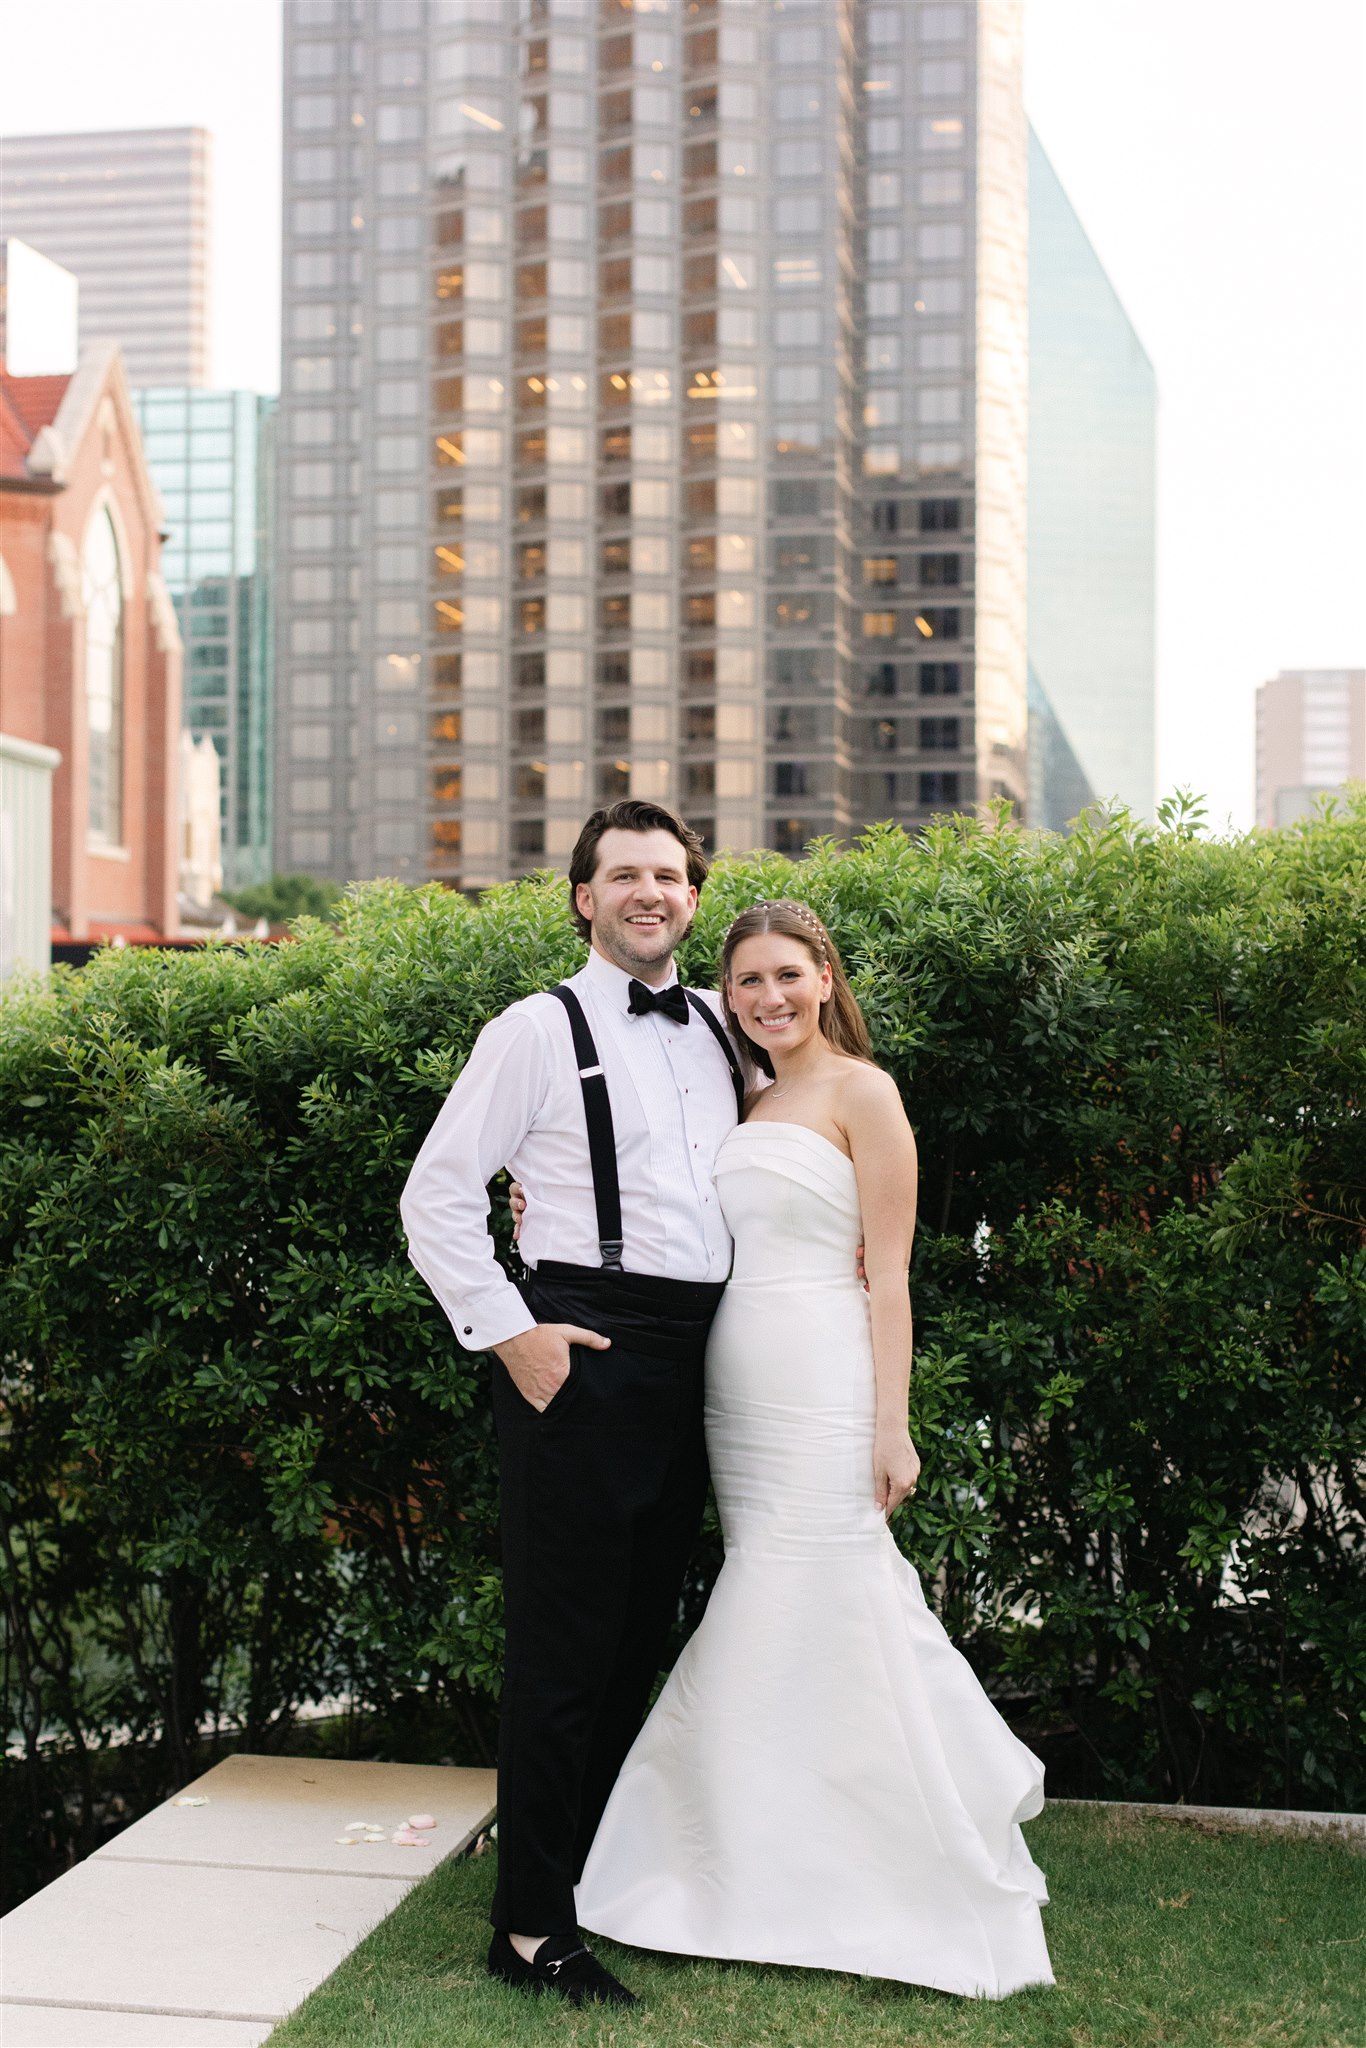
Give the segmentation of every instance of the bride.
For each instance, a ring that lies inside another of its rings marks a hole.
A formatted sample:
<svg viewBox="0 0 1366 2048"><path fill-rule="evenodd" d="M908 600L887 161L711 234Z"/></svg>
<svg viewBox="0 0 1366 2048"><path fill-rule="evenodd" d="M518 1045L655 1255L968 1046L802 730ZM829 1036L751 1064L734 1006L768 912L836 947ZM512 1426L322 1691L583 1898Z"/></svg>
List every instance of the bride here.
<svg viewBox="0 0 1366 2048"><path fill-rule="evenodd" d="M760 902L734 920L723 947L723 1002L743 1048L772 1084L756 1088L717 1158L716 1184L735 1243L734 1269L707 1348L706 1432L726 1557L708 1607L628 1756L603 1818L576 1893L580 1925L628 1944L675 1953L857 1972L989 1999L1053 1980L1038 1909L1048 1893L1018 1825L1042 1810L1042 1766L1009 1731L935 1617L886 1525L920 1472L906 1424L912 1328L907 1280L916 1205L916 1147L894 1081L873 1064L865 1025L828 932L802 903ZM868 1292L853 1275L862 1237Z"/></svg>

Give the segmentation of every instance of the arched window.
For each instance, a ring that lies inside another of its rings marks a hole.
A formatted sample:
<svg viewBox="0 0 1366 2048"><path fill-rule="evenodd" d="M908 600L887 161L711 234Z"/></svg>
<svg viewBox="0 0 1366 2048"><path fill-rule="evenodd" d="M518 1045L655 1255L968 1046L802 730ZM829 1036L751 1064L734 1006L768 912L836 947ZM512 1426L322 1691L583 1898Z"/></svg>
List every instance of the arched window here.
<svg viewBox="0 0 1366 2048"><path fill-rule="evenodd" d="M93 520L86 539L82 563L85 612L85 682L89 756L88 819L90 836L95 841L116 846L121 842L123 823L123 665L122 598L119 558L113 525L106 509Z"/></svg>

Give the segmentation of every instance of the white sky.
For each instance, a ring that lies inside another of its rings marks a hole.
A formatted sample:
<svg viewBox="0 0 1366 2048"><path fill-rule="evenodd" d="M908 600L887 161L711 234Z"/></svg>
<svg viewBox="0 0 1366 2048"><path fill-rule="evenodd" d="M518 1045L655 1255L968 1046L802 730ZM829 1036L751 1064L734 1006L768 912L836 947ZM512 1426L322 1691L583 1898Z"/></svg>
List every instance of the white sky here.
<svg viewBox="0 0 1366 2048"><path fill-rule="evenodd" d="M1366 665L1366 178L1360 141L1366 98L1366 5L1356 0L1176 0L1026 0L1028 105L1036 127L1156 367L1159 389L1159 782L1164 791L1182 783L1208 795L1212 820L1251 821L1254 686L1281 667ZM9 0L0 53L0 131L14 133L199 124L214 134L214 374L217 382L271 391L278 384L279 0Z"/></svg>

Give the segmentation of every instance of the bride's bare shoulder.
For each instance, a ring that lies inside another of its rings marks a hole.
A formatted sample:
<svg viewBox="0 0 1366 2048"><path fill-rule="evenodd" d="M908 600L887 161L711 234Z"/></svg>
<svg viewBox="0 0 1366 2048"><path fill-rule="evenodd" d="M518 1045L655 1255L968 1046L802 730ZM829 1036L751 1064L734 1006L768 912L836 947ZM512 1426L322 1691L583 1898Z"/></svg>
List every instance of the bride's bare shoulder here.
<svg viewBox="0 0 1366 2048"><path fill-rule="evenodd" d="M868 1127L891 1118L896 1126L910 1128L899 1089L891 1074L868 1062L850 1059L837 1080L837 1103L839 1118L842 1124Z"/></svg>

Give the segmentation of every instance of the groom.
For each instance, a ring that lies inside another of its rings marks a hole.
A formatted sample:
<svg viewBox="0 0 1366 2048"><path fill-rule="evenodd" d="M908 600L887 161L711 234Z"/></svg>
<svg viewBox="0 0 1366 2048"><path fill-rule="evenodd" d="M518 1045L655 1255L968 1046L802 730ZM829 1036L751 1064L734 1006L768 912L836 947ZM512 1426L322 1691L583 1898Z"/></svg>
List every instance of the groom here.
<svg viewBox="0 0 1366 2048"><path fill-rule="evenodd" d="M715 1154L744 1106L740 1068L713 995L681 989L672 958L691 923L708 866L698 836L666 807L632 798L593 813L582 829L568 869L575 923L591 948L585 966L557 989L516 1002L484 1028L415 1161L400 1204L412 1258L467 1348L497 1352L492 1395L499 1446L506 1643L499 1749L499 1867L488 1968L495 1978L581 2004L637 2002L579 1940L573 1892L609 1794L641 1721L677 1609L684 1569L699 1526L707 1482L702 1422L702 1369L707 1336L731 1266L731 1242L711 1179ZM527 1196L519 1244L530 1271L515 1285L497 1264L488 1228L487 1181L507 1165Z"/></svg>

